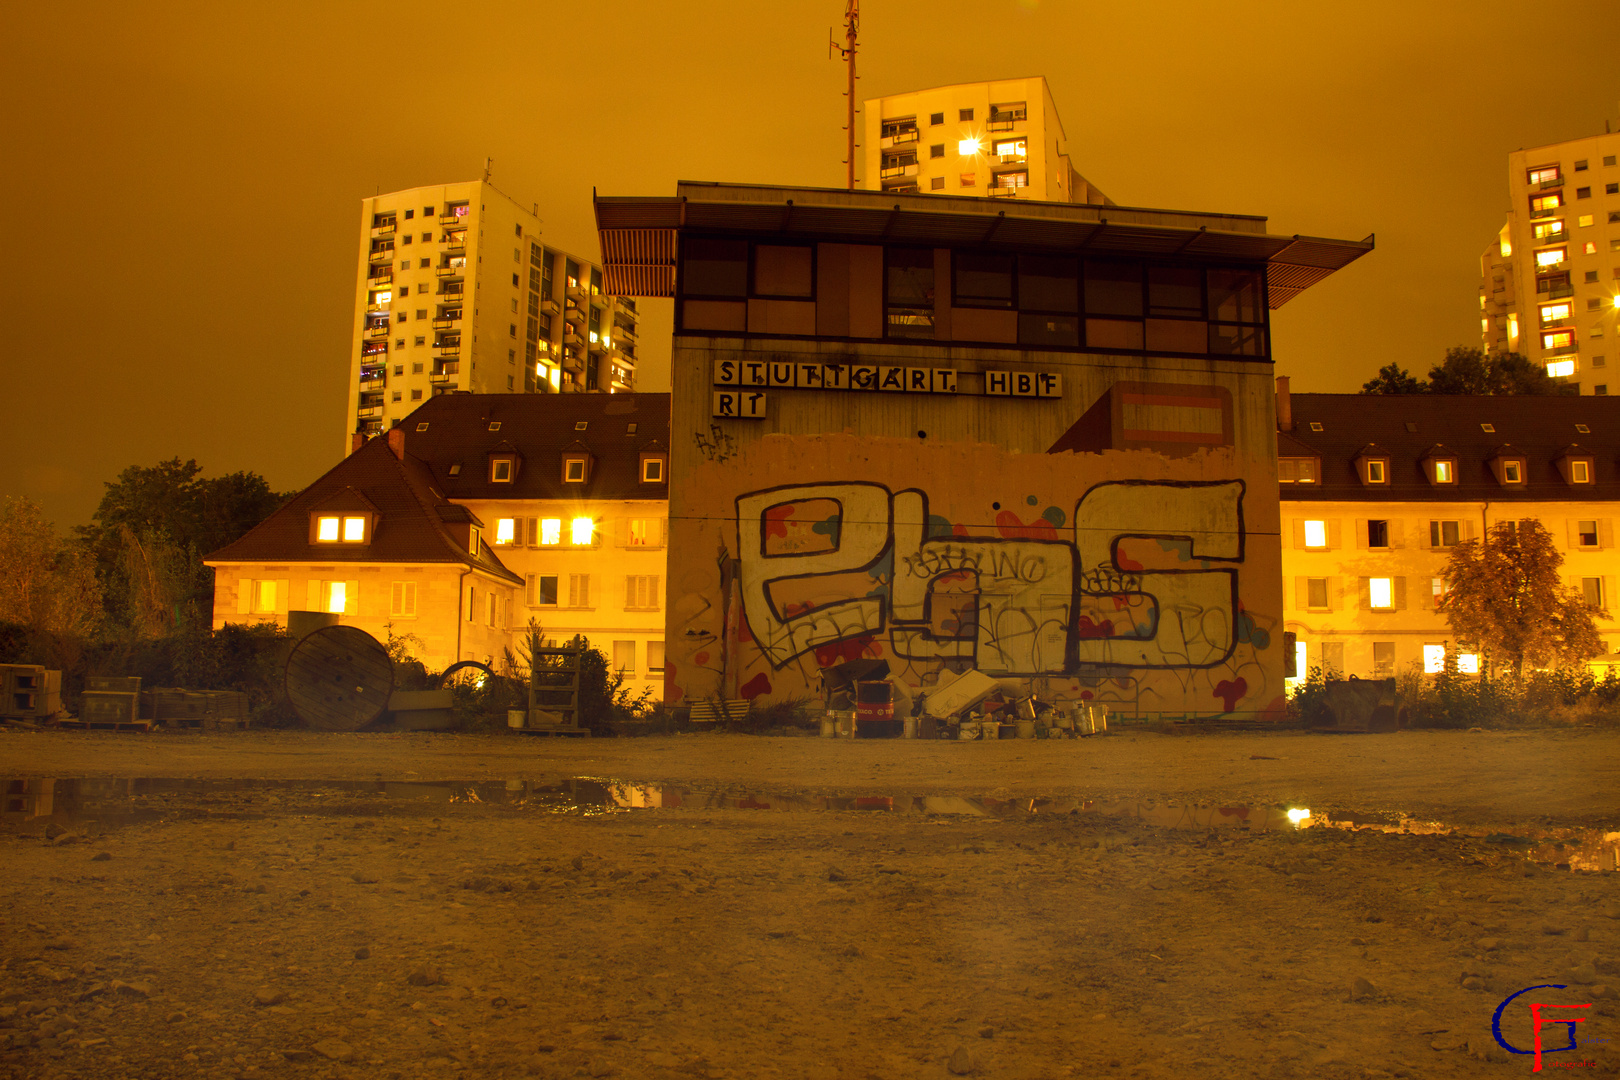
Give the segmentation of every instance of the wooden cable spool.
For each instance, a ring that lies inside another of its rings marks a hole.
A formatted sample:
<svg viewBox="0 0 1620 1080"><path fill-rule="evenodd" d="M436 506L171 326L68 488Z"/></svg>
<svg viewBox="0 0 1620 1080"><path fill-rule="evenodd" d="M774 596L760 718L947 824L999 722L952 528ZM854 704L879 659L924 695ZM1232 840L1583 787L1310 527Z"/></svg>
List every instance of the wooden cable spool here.
<svg viewBox="0 0 1620 1080"><path fill-rule="evenodd" d="M356 626L334 625L315 630L297 643L287 661L285 679L286 694L298 715L313 729L324 731L355 731L377 719L387 707L394 684L393 665L383 644Z"/></svg>

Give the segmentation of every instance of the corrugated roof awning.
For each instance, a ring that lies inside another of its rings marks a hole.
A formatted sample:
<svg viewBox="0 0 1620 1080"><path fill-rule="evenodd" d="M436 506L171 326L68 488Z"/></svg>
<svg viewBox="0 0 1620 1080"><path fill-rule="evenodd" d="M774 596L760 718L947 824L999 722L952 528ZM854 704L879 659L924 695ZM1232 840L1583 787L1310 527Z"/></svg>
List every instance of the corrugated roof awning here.
<svg viewBox="0 0 1620 1080"><path fill-rule="evenodd" d="M614 296L673 297L675 281L675 237L679 230L725 232L863 243L905 243L1130 256L1169 257L1184 255L1201 259L1265 263L1271 308L1278 308L1300 292L1373 249L1373 238L1354 241L1157 225L1107 219L1108 207L1085 207L1096 217L1068 219L1052 215L1014 215L988 201L982 210L964 211L955 199L950 210L932 211L887 202L875 191L873 204L833 205L732 200L707 202L684 198L596 198L595 207L604 261L605 291Z"/></svg>

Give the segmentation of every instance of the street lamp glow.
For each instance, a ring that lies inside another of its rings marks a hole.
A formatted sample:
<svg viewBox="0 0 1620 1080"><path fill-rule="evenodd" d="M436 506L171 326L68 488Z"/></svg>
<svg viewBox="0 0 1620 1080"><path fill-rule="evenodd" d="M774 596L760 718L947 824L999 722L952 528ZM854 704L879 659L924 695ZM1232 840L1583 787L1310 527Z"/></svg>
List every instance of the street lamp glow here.
<svg viewBox="0 0 1620 1080"><path fill-rule="evenodd" d="M1287 816L1291 823L1298 825L1303 821L1311 818L1311 811L1307 808L1291 808L1287 810Z"/></svg>
<svg viewBox="0 0 1620 1080"><path fill-rule="evenodd" d="M982 145L980 140L975 138L970 138L959 141L958 150L960 156L969 156L974 155L980 152Z"/></svg>
<svg viewBox="0 0 1620 1080"><path fill-rule="evenodd" d="M1612 303L1615 308L1620 308L1620 294L1616 294L1612 299Z"/></svg>

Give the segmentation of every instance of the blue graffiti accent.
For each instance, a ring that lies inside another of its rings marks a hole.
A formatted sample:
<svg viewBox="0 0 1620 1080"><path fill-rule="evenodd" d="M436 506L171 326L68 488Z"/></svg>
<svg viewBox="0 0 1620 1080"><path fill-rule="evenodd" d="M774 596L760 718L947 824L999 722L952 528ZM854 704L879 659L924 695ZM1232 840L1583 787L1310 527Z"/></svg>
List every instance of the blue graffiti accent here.
<svg viewBox="0 0 1620 1080"><path fill-rule="evenodd" d="M838 547L841 528L841 515L835 514L826 519L816 523L812 527L812 533L825 535L829 537L834 547Z"/></svg>
<svg viewBox="0 0 1620 1080"><path fill-rule="evenodd" d="M1055 527L1060 528L1064 526L1067 516L1061 508L1054 506L1049 506L1041 515L1044 519L1048 521Z"/></svg>
<svg viewBox="0 0 1620 1080"><path fill-rule="evenodd" d="M942 516L930 514L927 519L926 526L926 539L931 540L952 538L955 534L954 526L948 519Z"/></svg>
<svg viewBox="0 0 1620 1080"><path fill-rule="evenodd" d="M882 588L887 589L887 582L893 575L894 554L892 546L881 558L867 570L870 577L885 582Z"/></svg>
<svg viewBox="0 0 1620 1080"><path fill-rule="evenodd" d="M1507 1043L1501 1032L1501 1017L1506 1008L1518 997L1533 990L1550 988L1562 990L1566 988L1566 984L1544 984L1526 988L1517 992L1501 1002L1493 1014L1492 1021L1493 1035L1498 1044L1511 1053L1520 1054L1533 1054L1534 1050L1521 1050ZM1569 1045L1551 1050L1543 1049L1543 1053L1558 1052L1577 1048L1574 1035L1575 1023L1570 1021L1544 1021L1544 1027L1554 1023L1564 1023L1570 1040ZM1560 1006L1566 1008L1580 1006Z"/></svg>
<svg viewBox="0 0 1620 1080"><path fill-rule="evenodd" d="M1038 504L1038 498L1034 495L1030 495L1026 497L1026 504L1033 506Z"/></svg>
<svg viewBox="0 0 1620 1080"><path fill-rule="evenodd" d="M1263 651L1269 647L1270 639L1269 632L1258 627L1253 617L1246 612L1239 611L1236 622L1236 640L1240 643L1251 643L1257 651Z"/></svg>
<svg viewBox="0 0 1620 1080"><path fill-rule="evenodd" d="M1188 539L1160 539L1155 540L1164 552L1175 554L1179 562L1190 562L1192 557L1192 541Z"/></svg>

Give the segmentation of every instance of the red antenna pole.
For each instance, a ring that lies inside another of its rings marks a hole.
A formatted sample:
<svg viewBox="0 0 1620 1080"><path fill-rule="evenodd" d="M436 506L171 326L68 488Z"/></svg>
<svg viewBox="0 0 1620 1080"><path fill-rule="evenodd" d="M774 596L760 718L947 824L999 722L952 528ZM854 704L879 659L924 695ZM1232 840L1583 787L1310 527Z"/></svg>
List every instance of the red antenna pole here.
<svg viewBox="0 0 1620 1080"><path fill-rule="evenodd" d="M857 144L855 134L855 106L856 61L859 20L859 0L846 0L846 28L845 43L842 47L834 40L830 41L830 48L839 52L846 63L848 76L846 127L847 141L846 155L847 185L850 190L855 190L855 151Z"/></svg>

